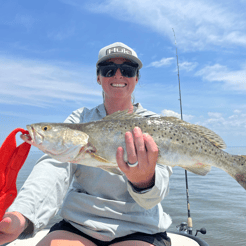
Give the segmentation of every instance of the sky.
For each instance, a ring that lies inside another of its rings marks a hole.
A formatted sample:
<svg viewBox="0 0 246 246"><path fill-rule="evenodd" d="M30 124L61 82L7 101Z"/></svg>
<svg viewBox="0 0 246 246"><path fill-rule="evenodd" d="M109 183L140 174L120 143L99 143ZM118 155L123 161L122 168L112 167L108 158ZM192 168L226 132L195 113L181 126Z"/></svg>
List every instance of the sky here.
<svg viewBox="0 0 246 246"><path fill-rule="evenodd" d="M143 107L162 115L180 117L180 109L177 62L178 57L183 117L188 122L204 126L216 132L225 142L227 146L246 146L246 18L245 14L246 0L174 0L170 1L160 0L82 0L44 0L40 1L26 0L0 0L0 145L12 130L18 127L26 128L27 124L42 122L63 122L72 111L82 107L93 108L102 102L102 91L96 80L96 64L99 50L104 46L117 42L123 42L135 50L144 66L140 71L141 77L134 93L135 102L140 102ZM23 142L17 137L17 143Z"/></svg>

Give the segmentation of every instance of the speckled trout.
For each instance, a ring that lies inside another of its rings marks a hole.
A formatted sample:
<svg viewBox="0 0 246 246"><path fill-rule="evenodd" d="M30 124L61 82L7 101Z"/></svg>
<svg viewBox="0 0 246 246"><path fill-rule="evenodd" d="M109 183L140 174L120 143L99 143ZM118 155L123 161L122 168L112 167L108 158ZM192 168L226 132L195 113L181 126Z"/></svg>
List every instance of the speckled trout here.
<svg viewBox="0 0 246 246"><path fill-rule="evenodd" d="M102 120L85 123L72 124L66 123L41 123L28 125L27 128L32 139L31 144L37 147L42 151L58 161L75 163L85 165L97 167L116 174L122 174L118 168L116 161L116 151L119 146L124 147L125 159L127 161L125 141L125 132L132 131L135 126L141 128L142 132L151 135L158 146L159 152L158 163L170 166L179 166L198 175L206 175L210 170L212 165L225 171L230 175L242 186L246 189L246 156L231 155L222 150L226 148L224 141L212 131L202 126L191 124L174 117L142 117L136 114L129 114L124 111L120 111L103 118Z"/></svg>

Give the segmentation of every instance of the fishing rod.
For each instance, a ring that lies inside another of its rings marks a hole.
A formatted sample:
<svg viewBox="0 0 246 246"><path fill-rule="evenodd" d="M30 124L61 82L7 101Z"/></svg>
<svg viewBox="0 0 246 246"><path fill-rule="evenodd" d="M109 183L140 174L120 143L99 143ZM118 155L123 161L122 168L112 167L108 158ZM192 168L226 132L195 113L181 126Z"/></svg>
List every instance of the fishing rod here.
<svg viewBox="0 0 246 246"><path fill-rule="evenodd" d="M192 235L192 229L193 225L192 224L192 220L190 210L189 194L188 183L188 177L187 170L185 170L185 174L186 188L187 206L188 216L188 227L187 229L189 234ZM172 29L174 34L176 50L177 66L178 77L179 91L180 110L181 114L181 120L183 120L182 108L181 91L180 79L179 72L178 54L177 49L176 38L175 33L173 27Z"/></svg>

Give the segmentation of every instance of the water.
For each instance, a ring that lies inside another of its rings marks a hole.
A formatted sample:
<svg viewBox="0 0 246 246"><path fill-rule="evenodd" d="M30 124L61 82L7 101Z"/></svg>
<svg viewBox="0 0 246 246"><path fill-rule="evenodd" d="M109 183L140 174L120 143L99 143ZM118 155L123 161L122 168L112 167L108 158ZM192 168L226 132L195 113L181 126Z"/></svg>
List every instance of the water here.
<svg viewBox="0 0 246 246"><path fill-rule="evenodd" d="M191 208L191 215L193 222L193 234L195 234L196 230L204 227L208 230L206 235L199 234L199 237L205 241L211 246L246 246L246 194L244 189L232 178L228 174L221 170L213 167L211 171L207 176L203 177L188 172L190 202ZM169 231L176 231L176 225L178 225L182 222L187 220L187 211L185 187L184 169L176 167L172 169L174 172L170 181L170 193L162 203L165 212L171 215L173 223L169 229ZM17 188L19 190L30 173L36 161L42 154L41 152L30 152L26 162L19 173L17 181ZM227 149L227 152L234 154L246 154L246 147L232 147ZM52 224L61 219L57 216L51 220L47 227L50 228Z"/></svg>

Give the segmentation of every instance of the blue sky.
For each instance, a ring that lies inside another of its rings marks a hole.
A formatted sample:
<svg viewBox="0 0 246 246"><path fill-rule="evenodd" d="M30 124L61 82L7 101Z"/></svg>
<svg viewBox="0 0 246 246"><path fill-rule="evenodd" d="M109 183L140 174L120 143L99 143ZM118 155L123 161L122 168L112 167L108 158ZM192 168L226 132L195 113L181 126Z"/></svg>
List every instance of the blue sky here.
<svg viewBox="0 0 246 246"><path fill-rule="evenodd" d="M176 115L180 112L175 41L173 31L175 30L178 52L184 120L205 126L219 134L229 146L246 146L246 19L245 14L246 0L216 0L175 0L171 1L157 0L102 0L98 1L60 0L47 1L19 0L0 0L0 145L12 130L18 127L25 128L26 124L41 122L63 122L72 111L83 106L91 108L102 102L101 88L96 81L95 65L97 61L98 51L103 47L115 42L123 42L134 49L143 63L140 80L135 90L135 100L150 110L163 115Z"/></svg>

